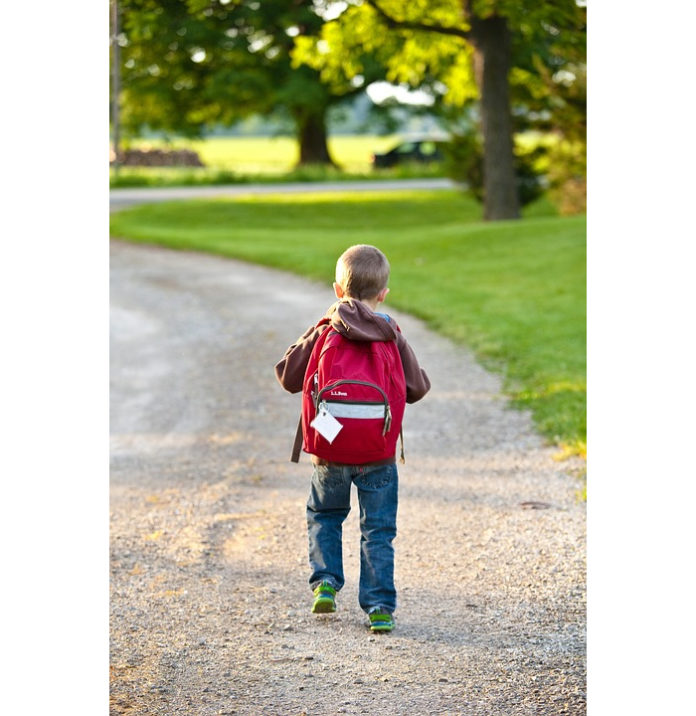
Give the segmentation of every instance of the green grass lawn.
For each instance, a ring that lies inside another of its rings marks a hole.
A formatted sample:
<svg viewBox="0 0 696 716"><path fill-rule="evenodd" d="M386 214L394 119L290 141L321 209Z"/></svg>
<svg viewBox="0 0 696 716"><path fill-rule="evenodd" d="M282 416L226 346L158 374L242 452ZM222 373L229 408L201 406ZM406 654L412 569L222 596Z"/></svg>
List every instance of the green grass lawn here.
<svg viewBox="0 0 696 716"><path fill-rule="evenodd" d="M202 140L176 140L168 144L161 140L151 142L140 139L130 145L134 148L185 148L197 151L205 167L144 167L126 166L110 170L110 187L159 186L183 186L282 182L368 180L420 177L441 177L446 175L442 163L425 164L419 163L404 163L394 167L373 169L371 165L371 155L391 148L397 141L397 137L359 136L339 136L329 140L330 151L338 166L317 165L297 166L298 148L296 141L287 137L210 138Z"/></svg>
<svg viewBox="0 0 696 716"><path fill-rule="evenodd" d="M424 319L436 330L471 347L486 366L503 374L505 389L517 405L530 408L540 432L568 453L585 454L586 437L586 313L585 216L560 217L543 201L529 208L521 221L483 223L479 204L455 191L283 195L151 204L112 214L111 236L183 249L200 250L269 265L331 283L337 257L352 243L372 243L386 252L392 267L388 304Z"/></svg>
<svg viewBox="0 0 696 716"><path fill-rule="evenodd" d="M299 158L299 149L296 139L289 137L246 137L242 138L211 138L191 142L191 148L198 152L205 164L222 168L236 168L240 171L253 172L262 172L268 170L281 172L288 171L295 165ZM370 170L370 159L373 152L382 152L392 147L398 141L396 136L355 135L330 137L328 141L329 150L335 161L348 172L366 172Z"/></svg>
<svg viewBox="0 0 696 716"><path fill-rule="evenodd" d="M215 169L227 169L245 173L280 173L288 171L295 165L299 157L299 150L297 142L293 137L214 137L190 140L179 138L167 144L162 140L136 140L131 144L135 148L164 148L168 145L172 148L186 148L196 151L205 165ZM370 170L370 155L375 151L381 152L391 148L398 140L398 136L353 135L330 137L328 141L329 149L336 162L347 170L358 172Z"/></svg>
<svg viewBox="0 0 696 716"><path fill-rule="evenodd" d="M396 136L355 135L331 137L328 141L329 151L339 167L296 167L300 152L296 140L290 137L213 137L197 140L175 139L168 143L161 139L151 140L138 139L130 142L129 147L144 149L189 149L197 152L205 166L198 168L174 167L121 167L117 173L112 169L110 173L110 184L115 187L215 184L280 181L306 181L385 178L396 176L443 176L442 166L408 166L372 171L371 154L388 150L399 140Z"/></svg>
<svg viewBox="0 0 696 716"><path fill-rule="evenodd" d="M109 172L111 187L211 185L245 183L301 181L332 181L446 176L444 163L403 163L393 167L374 169L371 163L372 154L385 152L401 141L400 135L339 135L328 138L329 151L338 166L314 165L298 167L299 149L296 139L289 137L211 137L201 139L176 138L167 142L163 139L134 139L127 144L130 148L151 149L189 149L197 152L205 167L142 167L126 166ZM521 149L549 141L528 133L516 136L516 143Z"/></svg>

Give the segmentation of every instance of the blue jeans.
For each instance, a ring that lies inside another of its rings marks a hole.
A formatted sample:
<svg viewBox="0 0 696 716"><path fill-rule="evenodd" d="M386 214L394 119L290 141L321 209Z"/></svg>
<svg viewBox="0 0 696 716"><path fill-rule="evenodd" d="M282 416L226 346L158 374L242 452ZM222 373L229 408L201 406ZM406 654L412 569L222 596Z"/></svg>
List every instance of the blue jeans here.
<svg viewBox="0 0 696 716"><path fill-rule="evenodd" d="M314 465L310 494L307 505L307 517L309 544L309 560L312 571L309 581L313 590L322 580L327 580L338 591L344 586L342 551L342 525L350 511L350 496L352 483L356 484L360 511L360 563L359 604L364 611L380 606L392 613L396 610L396 591L394 585L394 553L392 542L396 535L396 520L398 500L398 473L396 464L375 466L362 466Z"/></svg>

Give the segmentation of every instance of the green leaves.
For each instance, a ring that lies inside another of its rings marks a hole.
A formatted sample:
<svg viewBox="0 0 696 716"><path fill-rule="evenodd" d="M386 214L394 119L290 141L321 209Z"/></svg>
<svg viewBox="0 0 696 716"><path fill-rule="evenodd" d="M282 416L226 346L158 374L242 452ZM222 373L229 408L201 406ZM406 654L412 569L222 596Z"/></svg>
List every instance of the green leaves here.
<svg viewBox="0 0 696 716"><path fill-rule="evenodd" d="M335 89L346 86L355 76L365 73L369 58L386 68L385 77L390 82L407 84L414 88L437 79L447 88L445 102L462 106L468 99L478 96L471 67L471 48L461 38L413 29L391 29L380 14L370 3L349 7L336 21L326 23L317 37L297 37L292 55L293 67L305 64L319 71L323 81ZM458 21L452 10L454 3L448 2L427 3L423 0L410 4L382 2L378 5L403 20L414 21L427 17L430 24L440 23L454 27Z"/></svg>
<svg viewBox="0 0 696 716"><path fill-rule="evenodd" d="M287 31L292 27L309 37L321 27L322 21L311 9L311 3L306 1L289 4L281 0L266 0L262 3L245 0L232 0L226 3L210 0L120 0L123 30L127 41L122 53L123 119L131 133L136 134L142 126L192 134L201 132L205 125L216 123L228 124L252 114L268 114L283 104L292 114L294 106L314 106L321 113L332 100L329 92L323 90L318 74L307 67L291 67L289 53L294 41Z"/></svg>

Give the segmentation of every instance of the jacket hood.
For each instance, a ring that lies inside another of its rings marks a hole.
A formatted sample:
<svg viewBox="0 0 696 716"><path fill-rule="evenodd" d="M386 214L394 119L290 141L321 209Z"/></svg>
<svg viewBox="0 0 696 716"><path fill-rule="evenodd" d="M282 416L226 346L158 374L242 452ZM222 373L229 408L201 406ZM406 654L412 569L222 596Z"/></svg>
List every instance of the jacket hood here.
<svg viewBox="0 0 696 716"><path fill-rule="evenodd" d="M360 341L388 341L395 340L397 336L396 324L373 311L360 300L342 299L331 306L327 312L332 328L349 340Z"/></svg>

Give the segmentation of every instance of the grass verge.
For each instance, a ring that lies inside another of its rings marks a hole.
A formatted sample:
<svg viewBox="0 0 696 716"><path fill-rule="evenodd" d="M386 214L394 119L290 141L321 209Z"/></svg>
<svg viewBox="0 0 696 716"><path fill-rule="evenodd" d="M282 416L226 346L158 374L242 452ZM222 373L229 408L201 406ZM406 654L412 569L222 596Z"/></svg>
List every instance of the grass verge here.
<svg viewBox="0 0 696 716"><path fill-rule="evenodd" d="M585 455L586 438L585 261L585 216L561 217L543 200L528 208L522 221L481 223L479 204L455 191L280 195L151 204L121 211L111 216L111 236L182 249L204 251L276 267L331 283L337 256L354 243L373 243L386 252L392 267L389 304L419 317L442 334L470 346L486 366L504 375L504 387L516 406L530 409L540 432L561 448L561 454Z"/></svg>
<svg viewBox="0 0 696 716"><path fill-rule="evenodd" d="M447 176L441 163L425 164L411 164L407 163L397 167L373 170L353 171L322 165L308 165L284 171L246 172L215 168L133 167L122 167L117 171L112 168L110 172L110 188L221 185L230 184L306 182L345 181L363 181L393 179L442 177Z"/></svg>

